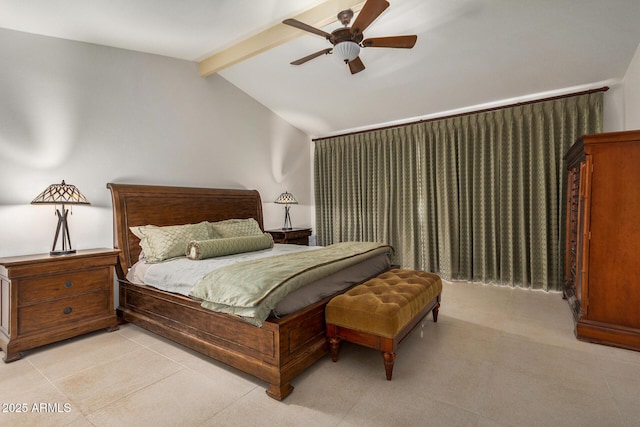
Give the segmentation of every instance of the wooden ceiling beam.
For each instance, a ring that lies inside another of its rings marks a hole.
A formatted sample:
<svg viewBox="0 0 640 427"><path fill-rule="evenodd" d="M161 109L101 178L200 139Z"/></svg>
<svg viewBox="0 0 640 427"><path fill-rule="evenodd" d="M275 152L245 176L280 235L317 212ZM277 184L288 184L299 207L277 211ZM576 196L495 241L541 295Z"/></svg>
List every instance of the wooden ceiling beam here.
<svg viewBox="0 0 640 427"><path fill-rule="evenodd" d="M248 38L199 62L199 71L202 78L211 75L225 68L289 41L309 33L278 22L275 26ZM328 0L292 18L315 27L320 28L338 21L337 15L340 11L348 9L358 12L364 4L365 0Z"/></svg>

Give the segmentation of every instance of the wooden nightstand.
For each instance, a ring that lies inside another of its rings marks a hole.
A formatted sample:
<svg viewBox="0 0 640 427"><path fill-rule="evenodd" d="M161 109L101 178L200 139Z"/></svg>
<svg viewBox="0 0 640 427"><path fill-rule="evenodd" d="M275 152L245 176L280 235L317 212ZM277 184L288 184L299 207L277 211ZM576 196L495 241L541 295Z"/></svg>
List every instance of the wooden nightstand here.
<svg viewBox="0 0 640 427"><path fill-rule="evenodd" d="M44 254L12 257L0 259L0 346L5 354L3 359L6 363L21 359L22 351L104 328L114 330L118 328L118 322L114 308L113 290L114 286L114 268L120 251L112 249L78 250L75 254L56 256Z"/></svg>
<svg viewBox="0 0 640 427"><path fill-rule="evenodd" d="M275 243L293 244L304 245L309 245L309 237L312 232L311 228L291 228L293 229L286 230L280 229L266 230L264 231L271 234Z"/></svg>

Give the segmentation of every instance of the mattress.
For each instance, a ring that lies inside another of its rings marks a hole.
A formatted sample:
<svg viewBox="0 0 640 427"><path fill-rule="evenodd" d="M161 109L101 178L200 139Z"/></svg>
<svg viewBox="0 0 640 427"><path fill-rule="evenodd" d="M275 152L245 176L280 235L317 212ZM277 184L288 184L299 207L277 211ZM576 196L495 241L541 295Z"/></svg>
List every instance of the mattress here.
<svg viewBox="0 0 640 427"><path fill-rule="evenodd" d="M133 265L127 274L126 279L131 283L151 286L161 290L187 296L197 281L209 272L215 269L249 260L264 258L295 252L315 250L319 247L284 244L274 244L274 248L195 261L182 257L158 263L150 264L145 262L144 258ZM390 268L389 256L385 254L380 254L321 279L290 293L276 305L272 312L273 316L280 317L296 311L335 293L343 291Z"/></svg>

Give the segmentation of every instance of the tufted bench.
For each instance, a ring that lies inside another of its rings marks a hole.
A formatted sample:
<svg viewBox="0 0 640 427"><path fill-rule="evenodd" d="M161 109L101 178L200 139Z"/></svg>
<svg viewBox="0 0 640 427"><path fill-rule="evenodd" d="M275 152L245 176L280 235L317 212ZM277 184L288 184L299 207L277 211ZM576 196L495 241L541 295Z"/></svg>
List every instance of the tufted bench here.
<svg viewBox="0 0 640 427"><path fill-rule="evenodd" d="M335 363L338 359L339 347L341 340L347 341L381 351L384 359L387 380L391 380L394 362L398 345L431 310L436 323L441 298L442 282L438 275L422 271L399 269L392 269L369 280L332 299L327 305L325 313L327 337L331 348L332 358Z"/></svg>

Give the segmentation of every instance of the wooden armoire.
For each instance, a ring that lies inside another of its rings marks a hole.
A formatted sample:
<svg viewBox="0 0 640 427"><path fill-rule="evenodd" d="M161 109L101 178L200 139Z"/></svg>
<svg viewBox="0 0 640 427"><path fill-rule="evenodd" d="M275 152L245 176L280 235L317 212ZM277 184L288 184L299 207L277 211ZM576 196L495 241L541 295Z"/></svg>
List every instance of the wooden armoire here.
<svg viewBox="0 0 640 427"><path fill-rule="evenodd" d="M563 295L568 301L574 316L576 335L578 339L640 351L640 130L586 135L579 138L564 156L568 170L566 234L566 265Z"/></svg>

